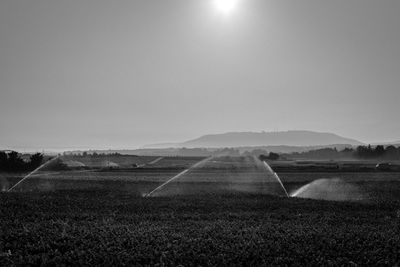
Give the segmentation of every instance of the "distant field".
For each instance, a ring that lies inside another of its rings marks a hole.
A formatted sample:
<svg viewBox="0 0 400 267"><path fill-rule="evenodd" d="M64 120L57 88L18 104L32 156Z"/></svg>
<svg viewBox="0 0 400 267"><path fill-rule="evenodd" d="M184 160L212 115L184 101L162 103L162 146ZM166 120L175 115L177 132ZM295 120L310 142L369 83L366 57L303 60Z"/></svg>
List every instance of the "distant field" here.
<svg viewBox="0 0 400 267"><path fill-rule="evenodd" d="M66 156L61 158L67 161L71 160L80 162L84 164L88 167L99 168L107 166L107 163L110 162L115 163L124 168L132 168L134 163L139 165L147 163L153 161L158 157L146 156L128 156L130 155L124 156L119 156L107 155L105 156Z"/></svg>
<svg viewBox="0 0 400 267"><path fill-rule="evenodd" d="M351 182L359 182L366 181L364 182L395 181L400 182L400 173L384 172L362 172L358 173L350 172L338 172L334 173L328 172L301 172L297 173L289 172L278 172L279 176L281 177L283 181L288 183L293 182L308 182L312 181L316 179L325 178L341 178L346 181Z"/></svg>
<svg viewBox="0 0 400 267"><path fill-rule="evenodd" d="M203 157L163 157L162 160L151 166L147 166L150 168L158 168L177 169L184 169L188 168L193 165L205 158Z"/></svg>
<svg viewBox="0 0 400 267"><path fill-rule="evenodd" d="M213 191L223 192L236 191L278 194L285 194L276 180L266 170L262 163L253 157L222 157L209 159L199 158L165 157L152 164L145 164L138 168L117 168L113 169L105 168L99 168L80 170L64 170L58 171L50 170L38 171L15 189L19 191L44 191L76 189L110 189L126 191L142 195L151 191L184 170L205 160L204 164L191 169L184 175L171 183L163 189L163 194L190 194L209 193ZM4 175L10 185L14 184L22 178ZM151 158L145 157L141 162L153 162L157 157ZM127 158L134 161L137 157L123 157L123 161L127 163ZM116 156L112 161L122 167ZM94 162L103 162L96 158L91 166L98 166ZM76 158L67 160L76 160Z"/></svg>
<svg viewBox="0 0 400 267"><path fill-rule="evenodd" d="M204 159L200 157L168 157L105 156L101 157L68 157L63 160L80 161L90 169L75 169L58 171L50 170L40 171L22 183L16 190L20 191L41 191L94 189L99 190L109 189L126 192L136 195L143 195L150 192L181 172ZM167 185L157 195L195 194L240 192L263 194L284 195L284 192L273 176L267 172L262 163L251 157L220 157L209 159L206 163L191 170ZM344 182L357 185L370 198L375 199L400 200L400 194L396 188L400 188L400 172L388 172L370 171L364 172L330 171L318 172L314 170L308 173L304 170L296 172L291 171L277 171L286 189L290 193L313 181L325 178L330 179L339 178ZM23 177L26 173L0 173L0 187L3 191L9 188ZM101 167L106 159L116 164L120 167L113 169ZM272 166L276 169L276 165L283 166L285 162L273 162ZM327 162L306 162L309 164L323 165ZM351 162L355 165L366 165L366 162ZM371 167L376 162L368 162ZM133 164L140 167L132 168ZM340 164L350 164L341 161ZM300 161L300 165L306 163ZM289 165L293 163L285 163Z"/></svg>
<svg viewBox="0 0 400 267"><path fill-rule="evenodd" d="M270 163L276 172L342 172L375 172L380 171L375 167L380 163L390 163L391 165L390 169L385 171L396 172L400 173L400 161L359 160L295 160L287 161L280 160L278 161L271 161Z"/></svg>

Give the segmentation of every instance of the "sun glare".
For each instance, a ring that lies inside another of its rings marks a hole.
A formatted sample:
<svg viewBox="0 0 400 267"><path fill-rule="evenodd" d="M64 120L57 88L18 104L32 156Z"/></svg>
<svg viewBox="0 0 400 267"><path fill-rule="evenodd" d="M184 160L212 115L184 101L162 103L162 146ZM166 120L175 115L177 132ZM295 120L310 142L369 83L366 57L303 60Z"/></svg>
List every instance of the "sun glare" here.
<svg viewBox="0 0 400 267"><path fill-rule="evenodd" d="M214 0L214 2L216 9L220 12L224 14L228 14L232 12L235 8L237 4L238 0Z"/></svg>

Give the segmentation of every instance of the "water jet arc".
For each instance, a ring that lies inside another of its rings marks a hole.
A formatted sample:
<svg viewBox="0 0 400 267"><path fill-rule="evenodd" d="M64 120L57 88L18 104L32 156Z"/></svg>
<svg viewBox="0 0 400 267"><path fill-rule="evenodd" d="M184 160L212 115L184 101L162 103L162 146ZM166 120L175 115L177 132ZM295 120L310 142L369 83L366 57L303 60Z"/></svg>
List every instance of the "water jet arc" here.
<svg viewBox="0 0 400 267"><path fill-rule="evenodd" d="M18 182L9 189L8 190L7 192L10 192L20 184L34 174L45 166L59 158L61 156L58 156L44 163L34 170L24 177Z"/></svg>
<svg viewBox="0 0 400 267"><path fill-rule="evenodd" d="M158 158L146 164L149 165L153 165L162 160L164 157L158 157Z"/></svg>
<svg viewBox="0 0 400 267"><path fill-rule="evenodd" d="M305 185L296 190L295 192L291 193L291 197L296 197L301 194L303 193L310 187L311 183L309 183Z"/></svg>
<svg viewBox="0 0 400 267"><path fill-rule="evenodd" d="M266 161L263 161L265 168L271 173L272 173L275 178L279 183L284 191L286 196L289 198L290 196L287 191L278 175L277 174L277 173L272 170L272 169Z"/></svg>
<svg viewBox="0 0 400 267"><path fill-rule="evenodd" d="M150 197L156 192L160 190L165 186L171 182L177 179L188 172L190 170L197 167L207 161L211 159L211 157L202 160L198 162L192 166L190 168L186 169L173 177L156 188L144 196L145 197Z"/></svg>

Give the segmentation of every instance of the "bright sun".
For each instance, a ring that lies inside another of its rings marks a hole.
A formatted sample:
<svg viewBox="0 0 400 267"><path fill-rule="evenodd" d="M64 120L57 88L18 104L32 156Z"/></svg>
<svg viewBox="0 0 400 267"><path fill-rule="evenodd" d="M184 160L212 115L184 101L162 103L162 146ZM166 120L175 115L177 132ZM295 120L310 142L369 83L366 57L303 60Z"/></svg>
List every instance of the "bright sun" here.
<svg viewBox="0 0 400 267"><path fill-rule="evenodd" d="M216 9L222 13L227 14L231 13L235 8L237 4L238 0L214 0L214 2Z"/></svg>

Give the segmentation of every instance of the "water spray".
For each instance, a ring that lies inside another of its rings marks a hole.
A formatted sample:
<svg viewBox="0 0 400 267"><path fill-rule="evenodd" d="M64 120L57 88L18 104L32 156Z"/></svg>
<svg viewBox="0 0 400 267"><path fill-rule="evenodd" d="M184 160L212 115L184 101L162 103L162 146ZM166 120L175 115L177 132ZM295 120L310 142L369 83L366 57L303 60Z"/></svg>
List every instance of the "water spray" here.
<svg viewBox="0 0 400 267"><path fill-rule="evenodd" d="M296 190L295 192L291 193L291 197L297 197L303 193L308 190L311 184L312 183L309 183L305 185Z"/></svg>
<svg viewBox="0 0 400 267"><path fill-rule="evenodd" d="M164 159L164 157L160 157L150 162L141 164L137 164L137 168L141 168L149 165L153 165L155 164L163 159Z"/></svg>
<svg viewBox="0 0 400 267"><path fill-rule="evenodd" d="M144 195L144 197L150 197L155 193L160 190L168 184L177 179L188 172L189 170L193 169L206 162L210 160L212 158L210 157L208 158L207 158L198 162L192 166L190 168L186 169L173 177L147 194Z"/></svg>
<svg viewBox="0 0 400 267"><path fill-rule="evenodd" d="M366 194L359 188L355 185L346 182L339 178L321 178L313 181L301 187L291 194L292 197L306 198L327 200L336 201L359 201L368 199Z"/></svg>
<svg viewBox="0 0 400 267"><path fill-rule="evenodd" d="M266 161L263 161L265 168L271 173L272 173L275 178L279 183L284 191L287 197L291 197L290 196L287 191L278 175L277 174L277 173L272 170L272 169Z"/></svg>
<svg viewBox="0 0 400 267"><path fill-rule="evenodd" d="M153 165L162 160L164 157L160 157L148 163L147 165Z"/></svg>
<svg viewBox="0 0 400 267"><path fill-rule="evenodd" d="M58 159L61 156L58 156L44 163L34 170L24 177L18 182L9 189L8 190L7 192L10 192L20 184L27 179L40 170L44 167L48 165L50 163Z"/></svg>

